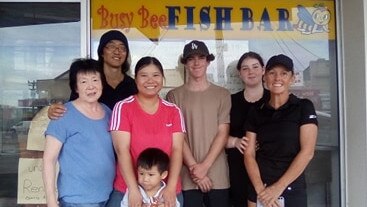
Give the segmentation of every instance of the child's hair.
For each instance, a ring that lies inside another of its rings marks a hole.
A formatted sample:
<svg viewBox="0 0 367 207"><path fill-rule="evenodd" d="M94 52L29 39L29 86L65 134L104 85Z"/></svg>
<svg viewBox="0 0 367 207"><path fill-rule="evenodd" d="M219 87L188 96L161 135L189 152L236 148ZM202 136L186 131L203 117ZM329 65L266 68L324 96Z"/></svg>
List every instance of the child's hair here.
<svg viewBox="0 0 367 207"><path fill-rule="evenodd" d="M146 169L150 169L154 166L157 166L159 172L161 175L164 171L168 171L169 165L169 161L170 163L169 157L165 152L160 149L156 148L148 148L143 151L142 151L138 157L137 162L137 166Z"/></svg>

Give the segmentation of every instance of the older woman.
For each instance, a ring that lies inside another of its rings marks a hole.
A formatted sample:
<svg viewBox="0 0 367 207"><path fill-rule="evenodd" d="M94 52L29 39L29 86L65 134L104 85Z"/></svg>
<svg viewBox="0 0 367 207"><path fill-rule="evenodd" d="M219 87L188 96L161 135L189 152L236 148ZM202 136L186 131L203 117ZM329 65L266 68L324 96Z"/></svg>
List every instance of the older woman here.
<svg viewBox="0 0 367 207"><path fill-rule="evenodd" d="M79 59L71 64L69 78L70 89L74 95L75 99L65 104L67 111L64 115L57 120L52 119L45 133L46 137L46 141L43 159L43 177L45 185L47 201L48 207L58 206L58 202L61 207L77 206L104 207L112 190L112 185L115 173L115 161L112 140L108 128L111 111L106 105L98 102L102 92L102 87L101 74L98 62L92 59ZM58 194L58 200L55 193L56 164L57 160L59 163L60 169L57 182Z"/></svg>
<svg viewBox="0 0 367 207"><path fill-rule="evenodd" d="M129 206L142 206L142 197L139 190L135 171L137 158L140 153L147 148L152 147L159 148L168 154L171 160L166 188L161 192L165 202L164 207L174 207L177 194L179 195L178 200L182 202L181 185L180 186L179 176L182 165L182 154L185 129L183 118L180 109L174 104L168 102L159 97L159 93L163 86L164 75L162 65L156 58L147 56L140 59L137 63L135 69L135 80L138 90L137 94L117 103L113 110L110 129L118 160L118 164L116 178L113 187L124 194L127 187L129 190Z"/></svg>
<svg viewBox="0 0 367 207"><path fill-rule="evenodd" d="M255 206L257 201L267 207L275 207L282 206L283 201L286 206L307 207L307 202L306 187L304 171L314 154L317 136L317 118L314 107L311 101L307 99L301 99L290 93L289 89L294 80L294 76L293 61L287 56L282 54L271 57L268 61L265 70L264 80L266 85L270 92L270 99L263 104L251 111L248 120L246 137L248 138L248 146L245 152L245 164L248 174L253 186L248 199L249 206ZM259 149L256 151L256 141L259 145Z"/></svg>

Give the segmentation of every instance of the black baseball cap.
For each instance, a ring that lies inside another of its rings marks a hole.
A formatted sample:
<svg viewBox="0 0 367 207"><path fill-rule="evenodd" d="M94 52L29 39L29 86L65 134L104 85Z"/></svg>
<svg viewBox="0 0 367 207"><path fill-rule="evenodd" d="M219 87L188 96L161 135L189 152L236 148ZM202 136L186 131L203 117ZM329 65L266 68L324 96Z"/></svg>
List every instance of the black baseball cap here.
<svg viewBox="0 0 367 207"><path fill-rule="evenodd" d="M277 66L282 66L289 71L294 72L294 65L292 59L287 56L283 54L279 54L279 55L272 56L267 62L265 69L266 71L271 69Z"/></svg>
<svg viewBox="0 0 367 207"><path fill-rule="evenodd" d="M209 53L209 51L207 47L204 42L196 40L194 40L184 46L183 55L181 59L181 63L185 64L187 60L187 58L193 55L202 55L206 56L208 61L211 61L215 59L214 55Z"/></svg>

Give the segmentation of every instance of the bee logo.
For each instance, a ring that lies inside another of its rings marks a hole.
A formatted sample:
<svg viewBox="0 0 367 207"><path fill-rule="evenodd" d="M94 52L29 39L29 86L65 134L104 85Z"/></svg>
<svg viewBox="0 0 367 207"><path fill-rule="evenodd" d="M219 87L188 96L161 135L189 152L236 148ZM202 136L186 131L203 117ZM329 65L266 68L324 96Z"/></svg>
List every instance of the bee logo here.
<svg viewBox="0 0 367 207"><path fill-rule="evenodd" d="M310 35L308 34L318 33L329 32L328 25L330 21L331 15L330 11L325 7L321 5L316 5L314 11L313 9L312 13L303 6L298 4L297 8L298 10L297 14L298 18L298 22L294 26L295 29L299 31L303 34Z"/></svg>

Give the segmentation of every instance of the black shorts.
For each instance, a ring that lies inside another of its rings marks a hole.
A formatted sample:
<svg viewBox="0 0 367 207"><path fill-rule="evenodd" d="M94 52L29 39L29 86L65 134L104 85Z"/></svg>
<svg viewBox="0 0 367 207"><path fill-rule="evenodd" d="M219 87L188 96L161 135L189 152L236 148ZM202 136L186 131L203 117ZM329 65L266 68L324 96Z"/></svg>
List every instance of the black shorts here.
<svg viewBox="0 0 367 207"><path fill-rule="evenodd" d="M199 190L194 189L196 190L191 190L183 191L184 203L184 207L198 207L203 206L203 204L208 207L229 207L229 189L213 189L206 193L204 193Z"/></svg>
<svg viewBox="0 0 367 207"><path fill-rule="evenodd" d="M295 206L300 207L307 207L307 195L306 188L299 188L293 187L295 188L290 187L286 187L288 188L283 192L281 196L283 196L285 201L285 207L291 207ZM248 199L250 201L256 203L257 199L257 195L256 192L252 186L251 185Z"/></svg>

